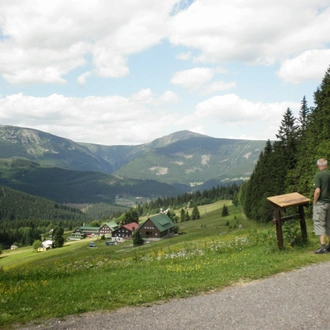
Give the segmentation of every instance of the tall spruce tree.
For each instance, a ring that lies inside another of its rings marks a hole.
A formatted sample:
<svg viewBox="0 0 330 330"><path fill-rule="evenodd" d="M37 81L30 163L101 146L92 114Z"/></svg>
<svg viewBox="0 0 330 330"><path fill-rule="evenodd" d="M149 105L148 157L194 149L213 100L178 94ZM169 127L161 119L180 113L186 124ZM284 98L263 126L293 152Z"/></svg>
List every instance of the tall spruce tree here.
<svg viewBox="0 0 330 330"><path fill-rule="evenodd" d="M197 205L194 205L192 212L192 217L191 215L192 220L200 219L200 213L198 209Z"/></svg>
<svg viewBox="0 0 330 330"><path fill-rule="evenodd" d="M248 218L254 219L258 221L264 222L268 221L271 214L265 218L263 217L268 210L263 209L264 205L263 200L273 194L273 175L274 173L271 169L273 163L272 158L273 149L270 140L268 140L264 149L260 154L256 165L250 179L247 184L244 195L244 197L242 193L242 204L245 212Z"/></svg>
<svg viewBox="0 0 330 330"><path fill-rule="evenodd" d="M287 109L282 119L281 124L279 128L278 134L276 134L277 139L278 138L284 154L286 162L286 164L282 164L282 166L286 166L287 170L294 168L296 163L297 142L298 136L298 126L296 123L296 119L293 114L290 108Z"/></svg>
<svg viewBox="0 0 330 330"><path fill-rule="evenodd" d="M306 128L308 122L308 118L310 113L310 109L309 109L307 101L305 96L304 96L302 101L301 102L301 107L299 111L299 116L298 121L300 125L299 131L302 133Z"/></svg>
<svg viewBox="0 0 330 330"><path fill-rule="evenodd" d="M54 248L56 248L63 247L65 240L63 234L64 236L64 232L63 228L59 227L54 230L54 237L53 244Z"/></svg>

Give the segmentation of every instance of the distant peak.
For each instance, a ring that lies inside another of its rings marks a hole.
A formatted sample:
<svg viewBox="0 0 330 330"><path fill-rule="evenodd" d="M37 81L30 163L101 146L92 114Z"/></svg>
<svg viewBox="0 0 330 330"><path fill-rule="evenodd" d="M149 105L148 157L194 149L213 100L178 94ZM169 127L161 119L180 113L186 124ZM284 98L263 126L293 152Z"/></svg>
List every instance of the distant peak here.
<svg viewBox="0 0 330 330"><path fill-rule="evenodd" d="M185 140L192 138L201 137L206 137L208 136L186 130L183 130L181 131L175 132L165 136L158 138L147 144L150 147L155 148L160 147L164 147L170 144L174 143L178 141Z"/></svg>

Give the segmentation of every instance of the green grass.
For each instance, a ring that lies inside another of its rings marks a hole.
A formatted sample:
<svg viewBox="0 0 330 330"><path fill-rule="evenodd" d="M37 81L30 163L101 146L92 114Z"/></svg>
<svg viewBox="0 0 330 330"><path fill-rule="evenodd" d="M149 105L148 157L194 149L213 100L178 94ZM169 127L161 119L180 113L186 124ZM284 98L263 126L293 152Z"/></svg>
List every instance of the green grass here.
<svg viewBox="0 0 330 330"><path fill-rule="evenodd" d="M311 231L311 224L308 220L309 238L308 245L297 247L288 247L287 238L285 242L286 250L278 251L274 224L262 225L247 220L228 200L199 208L203 219L179 223L181 235L168 239L134 248L131 241L112 246L106 246L104 241L95 241L97 248L88 248L91 239L67 243L62 248L40 253L34 252L31 247L4 252L0 259L0 328L9 327L16 323L23 323L33 320L39 323L42 319L97 310L113 310L120 307L155 303L177 297L186 297L212 290L218 290L226 286L269 276L273 274L298 268L308 264L330 260L330 255L317 256L309 252L318 246L318 241ZM221 217L222 207L224 203L229 207L229 217ZM237 230L240 223L244 226L242 230Z"/></svg>

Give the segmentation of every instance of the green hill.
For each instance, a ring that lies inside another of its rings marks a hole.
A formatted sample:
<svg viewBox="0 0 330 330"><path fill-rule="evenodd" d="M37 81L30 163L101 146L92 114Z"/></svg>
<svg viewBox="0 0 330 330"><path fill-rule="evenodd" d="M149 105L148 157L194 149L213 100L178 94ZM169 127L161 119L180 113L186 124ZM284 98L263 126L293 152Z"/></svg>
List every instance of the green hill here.
<svg viewBox="0 0 330 330"><path fill-rule="evenodd" d="M27 194L4 186L0 186L0 225L7 221L34 220L63 220L86 221L87 219L86 215L77 209L59 204L53 201Z"/></svg>
<svg viewBox="0 0 330 330"><path fill-rule="evenodd" d="M147 197L176 195L180 192L175 188L166 184L155 181L147 180L142 180L124 179L103 173L97 172L76 171L53 167L44 167L34 162L18 159L12 160L4 159L0 159L0 184L23 192L53 200L62 203L98 203L103 202L110 203L114 203L116 195L122 195L143 196Z"/></svg>

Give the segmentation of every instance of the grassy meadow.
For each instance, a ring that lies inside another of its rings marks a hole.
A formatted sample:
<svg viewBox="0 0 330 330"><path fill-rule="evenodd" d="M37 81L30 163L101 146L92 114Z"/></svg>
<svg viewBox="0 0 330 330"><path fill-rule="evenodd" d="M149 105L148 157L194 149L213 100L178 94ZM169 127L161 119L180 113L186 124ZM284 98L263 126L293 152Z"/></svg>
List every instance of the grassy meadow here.
<svg viewBox="0 0 330 330"><path fill-rule="evenodd" d="M318 239L313 234L311 221L307 219L309 243L305 245L299 244L292 247L287 243L294 239L299 243L299 221L287 225L284 231L286 249L278 252L275 228L272 224L262 225L246 220L243 214L229 201L222 201L199 208L202 219L179 223L180 235L134 248L131 240L114 246L106 246L103 240L89 239L66 243L65 247L37 253L30 246L11 251L4 251L0 258L0 328L9 328L15 324L33 321L37 323L46 318L57 317L97 310L113 310L120 307L163 302L175 297L186 297L220 289L227 286L269 276L273 274L298 268L308 264L330 260L330 255L315 255L310 252L318 246ZM225 217L220 216L224 204L229 207L229 215ZM89 248L89 241L96 242L96 248ZM242 223L242 229L237 228Z"/></svg>

